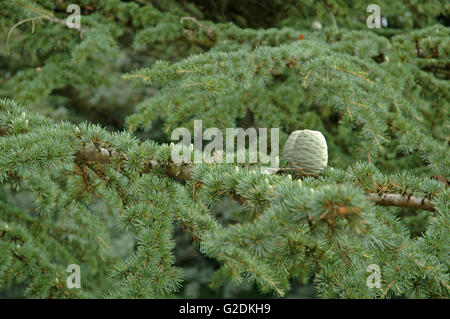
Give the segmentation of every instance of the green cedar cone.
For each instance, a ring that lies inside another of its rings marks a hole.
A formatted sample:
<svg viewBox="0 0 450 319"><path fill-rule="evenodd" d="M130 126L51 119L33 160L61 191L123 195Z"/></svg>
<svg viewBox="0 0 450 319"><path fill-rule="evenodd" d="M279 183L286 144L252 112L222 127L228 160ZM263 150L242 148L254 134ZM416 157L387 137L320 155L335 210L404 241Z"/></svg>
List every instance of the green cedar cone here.
<svg viewBox="0 0 450 319"><path fill-rule="evenodd" d="M293 167L294 168L304 175L318 175L327 165L328 156L327 145L325 138L321 132L312 130L297 130L292 132L288 138L284 147L283 152L284 157L289 160Z"/></svg>

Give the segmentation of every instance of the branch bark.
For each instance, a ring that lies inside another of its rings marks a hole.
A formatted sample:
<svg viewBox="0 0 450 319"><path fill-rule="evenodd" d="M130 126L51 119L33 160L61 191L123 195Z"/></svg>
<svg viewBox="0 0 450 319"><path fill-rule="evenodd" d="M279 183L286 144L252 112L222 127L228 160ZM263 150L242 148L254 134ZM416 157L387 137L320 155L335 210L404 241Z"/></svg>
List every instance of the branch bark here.
<svg viewBox="0 0 450 319"><path fill-rule="evenodd" d="M435 211L434 207L430 200L423 198L403 195L401 194L379 193L369 193L367 195L369 199L378 205L389 206L408 207L417 209L421 209L429 211Z"/></svg>

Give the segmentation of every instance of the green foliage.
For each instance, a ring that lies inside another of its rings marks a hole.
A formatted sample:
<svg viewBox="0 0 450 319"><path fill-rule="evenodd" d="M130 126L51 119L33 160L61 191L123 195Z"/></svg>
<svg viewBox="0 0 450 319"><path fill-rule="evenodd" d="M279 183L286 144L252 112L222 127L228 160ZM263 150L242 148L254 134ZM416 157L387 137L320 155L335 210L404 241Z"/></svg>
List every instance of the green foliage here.
<svg viewBox="0 0 450 319"><path fill-rule="evenodd" d="M0 2L0 261L0 295L45 298L119 298L283 296L291 297L316 296L327 298L449 298L449 189L449 49L448 6L440 1L378 2L390 28L368 30L366 4L359 1L249 1L244 3L193 1L80 1L82 29L70 29L65 25L67 1L31 0L8 0ZM168 144L172 130L180 126L192 130L194 120L203 119L203 127L279 127L281 148L292 131L306 129L321 131L328 142L328 167L319 177L298 179L286 173L262 174L258 165L215 164L175 165L171 160L172 145ZM399 194L431 201L433 212L403 207L376 206L366 194ZM82 289L68 289L66 267L77 263L82 269ZM367 267L373 263L381 268L381 288L367 288ZM314 21L322 23L323 28L311 27Z"/></svg>

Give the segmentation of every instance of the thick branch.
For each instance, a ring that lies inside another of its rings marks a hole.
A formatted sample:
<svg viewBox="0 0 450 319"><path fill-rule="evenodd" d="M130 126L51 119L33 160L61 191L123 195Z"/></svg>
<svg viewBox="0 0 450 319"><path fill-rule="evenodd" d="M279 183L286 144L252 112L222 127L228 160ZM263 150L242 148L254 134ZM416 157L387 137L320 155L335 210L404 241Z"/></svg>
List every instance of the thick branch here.
<svg viewBox="0 0 450 319"><path fill-rule="evenodd" d="M104 148L97 148L93 145L89 146L86 146L80 149L80 151L76 154L78 159L82 160L83 161L90 161L102 163L106 164L110 162L112 154L111 153L108 149Z"/></svg>
<svg viewBox="0 0 450 319"><path fill-rule="evenodd" d="M0 136L3 136L7 134L8 128L5 126L0 126Z"/></svg>
<svg viewBox="0 0 450 319"><path fill-rule="evenodd" d="M433 211L435 210L430 200L423 198L408 196L400 194L396 194L382 193L381 194L375 193L369 193L367 195L369 199L377 204L377 205L390 206L408 207L412 208L421 209L429 211Z"/></svg>

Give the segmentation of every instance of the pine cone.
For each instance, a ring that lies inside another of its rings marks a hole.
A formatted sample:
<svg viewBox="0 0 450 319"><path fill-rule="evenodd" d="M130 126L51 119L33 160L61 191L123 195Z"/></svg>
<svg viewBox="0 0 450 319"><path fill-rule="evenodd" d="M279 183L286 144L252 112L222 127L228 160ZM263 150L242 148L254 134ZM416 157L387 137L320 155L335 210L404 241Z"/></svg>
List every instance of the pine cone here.
<svg viewBox="0 0 450 319"><path fill-rule="evenodd" d="M327 145L325 138L321 132L312 130L296 130L289 135L283 150L283 155L291 164L293 168L303 175L311 175L315 176L321 173L321 172L327 165L328 156Z"/></svg>

